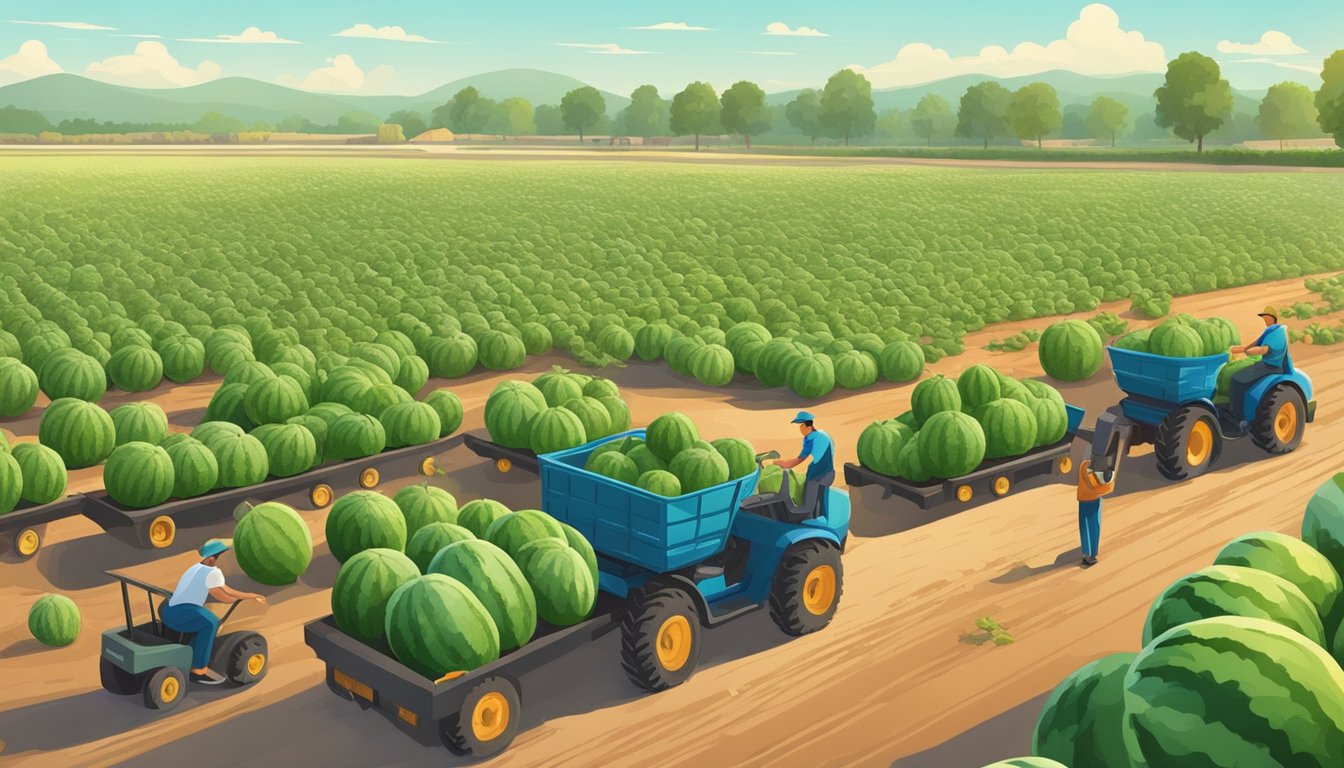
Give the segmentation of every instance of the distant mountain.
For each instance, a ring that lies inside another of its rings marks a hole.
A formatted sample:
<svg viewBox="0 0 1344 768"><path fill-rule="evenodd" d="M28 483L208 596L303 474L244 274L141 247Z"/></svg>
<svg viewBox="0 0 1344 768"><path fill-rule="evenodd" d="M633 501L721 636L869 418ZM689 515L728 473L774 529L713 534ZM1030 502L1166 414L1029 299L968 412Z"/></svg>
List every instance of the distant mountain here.
<svg viewBox="0 0 1344 768"><path fill-rule="evenodd" d="M480 74L450 82L416 97L410 97L410 106L398 107L428 112L450 100L460 89L470 86L474 87L485 97L497 100L517 96L526 99L534 105L547 104L558 105L564 94L574 89L586 86L584 82L568 76L532 69L509 69ZM606 102L607 113L613 115L631 102L628 97L605 91L600 91Z"/></svg>

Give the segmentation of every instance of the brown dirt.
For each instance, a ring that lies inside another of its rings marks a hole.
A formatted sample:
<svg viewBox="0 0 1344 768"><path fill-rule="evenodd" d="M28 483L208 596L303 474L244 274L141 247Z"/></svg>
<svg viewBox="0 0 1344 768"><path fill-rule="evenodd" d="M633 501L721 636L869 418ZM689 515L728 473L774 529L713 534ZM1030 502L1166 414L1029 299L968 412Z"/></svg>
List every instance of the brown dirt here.
<svg viewBox="0 0 1344 768"><path fill-rule="evenodd" d="M1325 476L1340 469L1344 422L1334 417L1328 393L1344 382L1344 359L1331 348L1297 345L1294 360L1312 375L1323 406L1300 451L1270 460L1248 445L1229 445L1215 472L1191 482L1170 485L1158 476L1147 453L1138 453L1125 465L1117 495L1106 502L1102 563L1088 572L1075 568L1077 540L1072 487L1057 483L951 513L927 513L863 488L853 494L854 515L841 608L831 628L789 642L762 611L706 635L700 671L687 685L658 695L640 696L622 677L612 634L575 654L570 661L525 679L523 730L507 755L490 764L521 766L885 765L930 748L1041 694L1082 663L1105 653L1136 649L1147 604L1172 578L1206 564L1225 541L1257 528L1296 533L1305 501ZM0 751L0 761L15 765L103 765L134 759L135 766L176 765L210 753L239 765L443 764L443 749L420 746L383 720L327 693L321 666L302 642L302 625L328 612L328 592L337 567L323 541L324 512L304 512L318 545L313 565L298 585L266 589L271 606L244 605L233 628L261 628L271 643L274 667L264 683L247 690L194 692L179 711L163 717L99 690L96 668L99 632L120 622L120 597L101 572L118 568L170 588L203 538L230 535L228 522L182 531L168 551L146 552L121 544L81 517L50 524L45 547L32 562L0 564ZM639 422L670 409L686 411L712 436L742 435L759 448L790 449L799 441L787 418L803 403L786 392L743 386L724 391L700 387L654 364L613 371ZM539 488L529 476L506 475L459 447L441 457L448 474L432 479L462 500L487 495L515 506L534 505ZM810 404L846 455L868 421L906 410L910 385L887 385ZM1250 336L1262 305L1310 299L1300 278L1176 300L1174 311L1229 316ZM45 650L28 637L23 616L39 593L56 590L73 597L83 612L84 630L75 645ZM949 375L980 361L1021 376L1040 375L1034 349L1001 354L983 350L990 339L1052 322L1047 319L985 329L967 338L967 353L932 366ZM209 381L150 393L184 428L197 420L215 382ZM483 399L503 375L483 374L450 383L466 405L466 429L480 429ZM1063 387L1066 398L1095 414L1119 397L1104 371L1088 383ZM1001 648L980 642L973 621L989 614L1011 630L1018 642ZM388 468L388 491L415 480L413 466ZM36 415L0 425L21 435L34 432ZM97 472L78 474L76 488L97 487ZM231 584L255 587L229 564Z"/></svg>

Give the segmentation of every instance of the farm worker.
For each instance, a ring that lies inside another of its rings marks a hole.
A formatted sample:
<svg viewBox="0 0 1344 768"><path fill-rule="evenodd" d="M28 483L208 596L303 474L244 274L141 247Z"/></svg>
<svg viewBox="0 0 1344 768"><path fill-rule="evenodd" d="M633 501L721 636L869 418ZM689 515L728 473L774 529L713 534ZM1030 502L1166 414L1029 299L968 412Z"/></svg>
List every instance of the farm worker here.
<svg viewBox="0 0 1344 768"><path fill-rule="evenodd" d="M1286 372L1291 366L1288 351L1288 335L1285 326L1278 323L1277 310L1268 305L1259 315L1266 327L1259 337L1250 345L1230 347L1232 354L1261 355L1261 361L1232 374L1229 391L1233 411L1244 423L1251 415L1243 412L1246 391L1257 381L1268 376Z"/></svg>
<svg viewBox="0 0 1344 768"><path fill-rule="evenodd" d="M207 667L220 622L215 613L204 607L207 598L223 601L236 601L252 599L265 606L266 600L262 595L234 590L226 585L224 576L217 564L220 556L231 548L223 541L216 539L207 542L197 550L202 560L186 570L160 614L165 626L180 632L193 634L191 641L193 656L192 680L207 685L217 685L225 682L225 677Z"/></svg>
<svg viewBox="0 0 1344 768"><path fill-rule="evenodd" d="M807 411L799 411L791 422L798 425L803 438L801 453L796 458L775 460L774 463L785 470L791 469L806 461L810 461L806 471L805 480L806 485L819 485L820 493L817 510L819 515L825 515L828 490L835 478L833 455L833 441L828 434L814 427L814 415Z"/></svg>
<svg viewBox="0 0 1344 768"><path fill-rule="evenodd" d="M1086 569L1096 564L1099 546L1102 498L1114 490L1115 478L1115 470L1098 473L1092 470L1090 460L1083 460L1080 464L1077 491L1079 532L1083 557L1080 565Z"/></svg>

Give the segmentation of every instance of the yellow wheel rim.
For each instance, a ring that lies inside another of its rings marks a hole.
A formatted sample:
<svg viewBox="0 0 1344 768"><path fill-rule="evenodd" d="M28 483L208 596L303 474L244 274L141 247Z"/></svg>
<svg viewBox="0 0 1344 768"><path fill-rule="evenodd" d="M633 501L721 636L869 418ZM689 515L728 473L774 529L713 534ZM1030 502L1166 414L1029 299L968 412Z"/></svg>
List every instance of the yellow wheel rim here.
<svg viewBox="0 0 1344 768"><path fill-rule="evenodd" d="M249 657L246 663L246 668L249 674L254 676L260 674L266 663L266 657L264 653L256 653Z"/></svg>
<svg viewBox="0 0 1344 768"><path fill-rule="evenodd" d="M1071 471L1073 463L1072 462L1071 457L1065 456L1060 459L1058 463L1059 471L1061 473L1067 473Z"/></svg>
<svg viewBox="0 0 1344 768"><path fill-rule="evenodd" d="M804 581L802 597L803 605L808 612L814 615L822 615L831 608L834 603L836 592L836 574L834 568L829 565L820 565L809 572Z"/></svg>
<svg viewBox="0 0 1344 768"><path fill-rule="evenodd" d="M379 484L380 478L378 470L372 467L368 467L363 470L359 477L359 485L365 489L373 489Z"/></svg>
<svg viewBox="0 0 1344 768"><path fill-rule="evenodd" d="M35 531L31 529L25 529L18 535L16 548L19 554L25 557L29 557L38 551L41 541L39 534Z"/></svg>
<svg viewBox="0 0 1344 768"><path fill-rule="evenodd" d="M1290 443L1296 435L1298 427L1298 410L1294 402L1289 401L1282 404L1275 416L1274 427L1276 437L1280 443Z"/></svg>
<svg viewBox="0 0 1344 768"><path fill-rule="evenodd" d="M512 461L506 458L501 458L496 461L496 466L499 472L504 473L508 473L512 467Z"/></svg>
<svg viewBox="0 0 1344 768"><path fill-rule="evenodd" d="M1001 497L1009 493L1011 489L1011 481L1005 476L999 476L994 480L993 487L994 494Z"/></svg>
<svg viewBox="0 0 1344 768"><path fill-rule="evenodd" d="M511 714L508 699L502 694L498 692L489 692L478 701L472 713L472 731L477 740L483 742L489 742L501 736L508 726Z"/></svg>
<svg viewBox="0 0 1344 768"><path fill-rule="evenodd" d="M310 493L310 499L312 506L316 509L321 509L326 507L332 502L333 494L333 490L328 484L319 484L312 489Z"/></svg>
<svg viewBox="0 0 1344 768"><path fill-rule="evenodd" d="M165 548L171 545L175 537L176 524L169 516L159 516L152 521L149 528L149 540L154 548Z"/></svg>
<svg viewBox="0 0 1344 768"><path fill-rule="evenodd" d="M1186 453L1187 463L1191 468L1202 466L1208 459L1211 454L1213 445L1213 435L1212 430L1207 421L1201 418L1194 425L1187 440L1187 449Z"/></svg>
<svg viewBox="0 0 1344 768"><path fill-rule="evenodd" d="M434 476L436 467L434 457L427 457L422 462L420 466L420 474L427 476Z"/></svg>
<svg viewBox="0 0 1344 768"><path fill-rule="evenodd" d="M177 679L172 676L168 676L162 682L160 688L160 700L165 703L173 702L179 695L181 688Z"/></svg>
<svg viewBox="0 0 1344 768"><path fill-rule="evenodd" d="M973 496L973 489L968 485L962 485L957 488L956 493L956 497L960 502L969 502Z"/></svg>
<svg viewBox="0 0 1344 768"><path fill-rule="evenodd" d="M693 641L691 625L685 616L677 615L667 619L659 629L656 639L657 654L660 665L669 672L676 672L685 665L689 658Z"/></svg>

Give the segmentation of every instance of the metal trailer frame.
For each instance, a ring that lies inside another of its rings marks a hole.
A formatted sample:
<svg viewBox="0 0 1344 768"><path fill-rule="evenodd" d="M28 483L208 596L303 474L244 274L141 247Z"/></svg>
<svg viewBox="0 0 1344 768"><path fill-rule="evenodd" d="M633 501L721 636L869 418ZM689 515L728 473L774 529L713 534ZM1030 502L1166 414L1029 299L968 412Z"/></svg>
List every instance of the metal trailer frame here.
<svg viewBox="0 0 1344 768"><path fill-rule="evenodd" d="M484 438L479 437L467 432L463 437L464 444L475 454L494 462L496 469L503 475L514 469L519 469L535 475L540 474L540 465L536 454L530 450L509 448Z"/></svg>
<svg viewBox="0 0 1344 768"><path fill-rule="evenodd" d="M73 494L46 504L21 507L0 516L0 552L4 552L6 547L19 559L28 559L34 556L42 545L46 524L53 521L83 514L86 504L86 497L82 494Z"/></svg>

